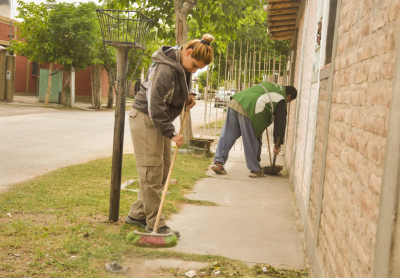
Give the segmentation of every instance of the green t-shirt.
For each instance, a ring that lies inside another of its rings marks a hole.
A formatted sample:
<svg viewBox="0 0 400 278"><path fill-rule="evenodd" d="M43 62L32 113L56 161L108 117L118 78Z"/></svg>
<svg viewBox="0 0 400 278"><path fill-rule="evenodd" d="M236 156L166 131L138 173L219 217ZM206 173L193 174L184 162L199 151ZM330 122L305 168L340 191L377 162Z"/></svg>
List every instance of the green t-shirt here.
<svg viewBox="0 0 400 278"><path fill-rule="evenodd" d="M286 102L286 96L285 87L274 83L268 82L262 82L261 85L256 85L252 87L235 94L232 98L236 100L243 108L247 113L253 125L256 137L259 138L267 127L272 123L272 118L271 101L273 106L273 111L275 111L277 105L280 100L285 99ZM268 93L264 90L263 86L267 89Z"/></svg>

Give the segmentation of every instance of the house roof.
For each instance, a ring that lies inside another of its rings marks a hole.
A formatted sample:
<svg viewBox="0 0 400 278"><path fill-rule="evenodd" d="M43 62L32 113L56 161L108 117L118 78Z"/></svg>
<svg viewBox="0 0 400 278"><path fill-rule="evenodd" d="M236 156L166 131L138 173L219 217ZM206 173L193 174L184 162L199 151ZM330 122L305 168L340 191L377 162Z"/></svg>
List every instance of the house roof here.
<svg viewBox="0 0 400 278"><path fill-rule="evenodd" d="M284 40L291 39L294 35L296 27L296 19L300 4L300 0L268 0L268 4L264 6L264 11L268 13L267 21L268 31L271 39L278 40Z"/></svg>

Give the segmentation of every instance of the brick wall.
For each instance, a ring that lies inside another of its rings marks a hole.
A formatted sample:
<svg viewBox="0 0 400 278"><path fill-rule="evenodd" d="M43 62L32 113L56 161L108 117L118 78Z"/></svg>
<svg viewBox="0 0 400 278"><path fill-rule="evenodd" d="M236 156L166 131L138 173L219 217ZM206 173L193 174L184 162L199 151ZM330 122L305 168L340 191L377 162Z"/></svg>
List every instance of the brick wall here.
<svg viewBox="0 0 400 278"><path fill-rule="evenodd" d="M332 97L331 117L330 121L326 173L319 239L320 244L319 249L327 277L372 277L372 270L381 180L385 147L387 121L389 112L395 59L400 21L400 1L379 1L365 0L361 1L343 1L340 13L339 37Z"/></svg>
<svg viewBox="0 0 400 278"><path fill-rule="evenodd" d="M311 85L312 68L315 54L314 50L315 46L315 39L318 1L309 1L307 23L306 27L305 17L306 11L304 11L303 19L299 29L297 49L297 57L298 62L296 66L294 86L298 89L298 95L297 100L300 104L297 121L297 134L291 133L296 142L295 150L291 168L293 184L297 199L300 206L305 208L307 204L308 189L309 187L308 183L310 174L312 153L312 145L314 133L316 112L316 102L318 91L316 87ZM302 46L303 32L304 28L307 28L303 56L303 64L301 65ZM299 210L304 214L306 210ZM299 77L302 71L301 77ZM294 123L294 118L292 123Z"/></svg>
<svg viewBox="0 0 400 278"><path fill-rule="evenodd" d="M386 131L389 112L395 61L400 25L400 0L382 0L341 1L340 16L333 82L331 110L327 111L328 89L331 79L322 79L318 87L310 82L311 71L310 62L314 54L314 44L310 37L315 37L316 11L317 0L309 0L309 19L304 56L302 83L299 96L301 100L298 122L297 134L294 134L295 112L295 104L291 105L288 130L288 141L286 157L288 168L294 169L292 182L296 190L304 194L296 194L300 211L304 200L308 202L307 221L302 225L308 225L312 240L316 217L321 173L325 174L323 189L322 209L317 245L315 253L323 272L324 277L372 277L372 271L380 190L386 139ZM304 22L300 20L295 71L294 86L298 88L302 33ZM325 169L321 168L326 114L330 114L326 163ZM309 103L315 104L316 112L312 106L310 115L316 113L316 130L310 129L310 121L304 120ZM296 151L296 161L291 162L294 148ZM307 176L309 165L312 165L311 178ZM309 186L309 197L303 192ZM314 148L308 144L315 139ZM306 153L306 156L299 158L299 153ZM313 98L319 95L318 104ZM308 128L308 136L304 135Z"/></svg>
<svg viewBox="0 0 400 278"><path fill-rule="evenodd" d="M288 110L289 115L287 133L287 138L285 156L287 170L291 173L292 167L292 163L294 143L295 122L296 118L296 110L297 102L301 95L298 95L297 99L289 103L289 112ZM294 46L296 50L296 59L294 67L294 82L293 86L298 89L298 77L300 73L301 48L302 44L302 38L304 23L303 25L304 19L304 12L299 22L299 27L297 37L297 44Z"/></svg>
<svg viewBox="0 0 400 278"><path fill-rule="evenodd" d="M10 37L8 36L10 32L10 22L7 23L5 20L1 20L0 18L0 40L9 41L10 39Z"/></svg>

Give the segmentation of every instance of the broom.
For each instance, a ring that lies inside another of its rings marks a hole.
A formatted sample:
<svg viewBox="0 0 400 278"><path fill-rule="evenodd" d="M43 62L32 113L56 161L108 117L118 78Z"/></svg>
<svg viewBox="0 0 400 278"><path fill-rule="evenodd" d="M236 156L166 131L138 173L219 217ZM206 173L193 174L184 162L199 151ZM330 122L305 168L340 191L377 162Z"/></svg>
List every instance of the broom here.
<svg viewBox="0 0 400 278"><path fill-rule="evenodd" d="M158 234L157 232L165 201L168 190L170 180L178 152L179 147L180 146L176 145L167 178L164 186L163 193L157 216L153 231L150 233L143 233L136 230L128 234L126 239L130 242L137 246L144 247L171 247L176 246L178 241L177 237L173 232L166 234ZM181 129L179 134L182 134L186 121L187 116L189 113L189 107L187 107L185 114L182 121Z"/></svg>

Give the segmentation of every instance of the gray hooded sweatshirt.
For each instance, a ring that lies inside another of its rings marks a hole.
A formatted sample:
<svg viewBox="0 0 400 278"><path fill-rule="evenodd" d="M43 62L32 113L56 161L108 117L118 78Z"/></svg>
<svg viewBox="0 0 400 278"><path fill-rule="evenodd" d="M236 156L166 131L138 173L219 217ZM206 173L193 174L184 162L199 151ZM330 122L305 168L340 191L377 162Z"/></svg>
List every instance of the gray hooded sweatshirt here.
<svg viewBox="0 0 400 278"><path fill-rule="evenodd" d="M180 47L163 46L152 55L152 63L149 68L145 80L140 84L140 89L137 93L132 106L142 112L148 114L154 126L158 128L163 136L171 139L176 134L175 129L172 123L180 114L187 99L190 91L191 77L191 73L185 73L185 72L179 61Z"/></svg>

